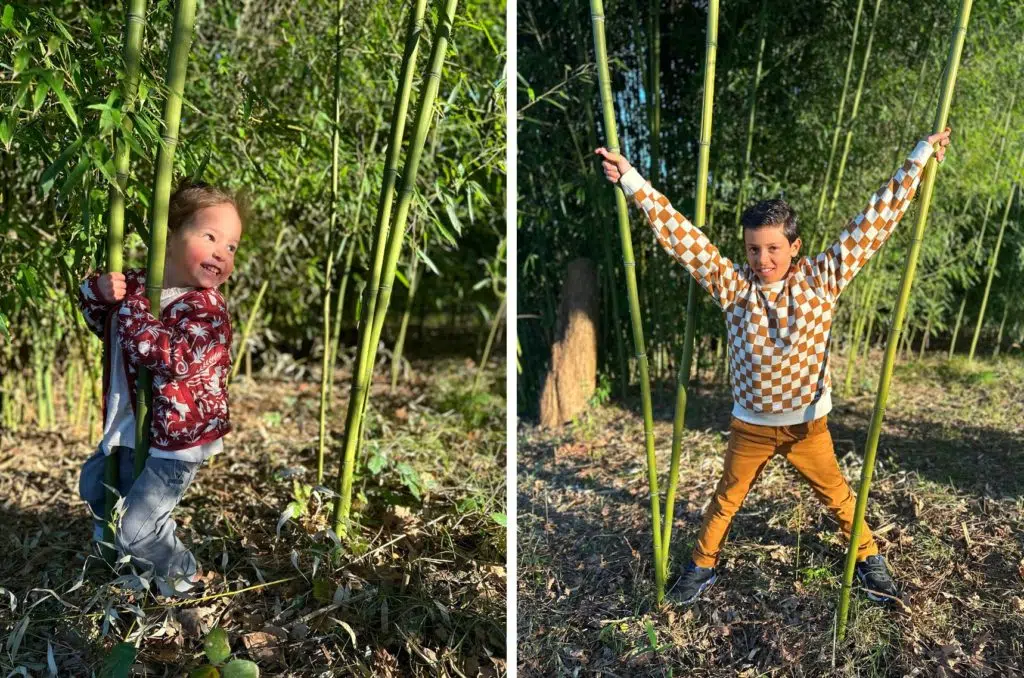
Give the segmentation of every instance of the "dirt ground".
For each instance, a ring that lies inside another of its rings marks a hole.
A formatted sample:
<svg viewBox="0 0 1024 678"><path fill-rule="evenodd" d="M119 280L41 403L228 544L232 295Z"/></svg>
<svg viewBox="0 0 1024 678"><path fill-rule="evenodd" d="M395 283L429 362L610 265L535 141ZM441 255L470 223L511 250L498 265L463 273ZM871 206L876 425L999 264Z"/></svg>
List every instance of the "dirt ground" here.
<svg viewBox="0 0 1024 678"><path fill-rule="evenodd" d="M307 492L315 484L319 383L240 378L231 388L233 432L225 440L225 453L202 468L175 513L180 533L205 568L215 573L206 599L178 606L144 593L126 565L117 575L98 558L87 556L91 528L88 509L77 493L79 469L96 444L84 430L4 432L0 454L0 637L4 638L0 675L48 675L48 658L60 676L95 676L117 642L127 640L141 646L132 675L181 676L202 663L202 636L217 624L226 630L234 657L255 660L265 676L496 676L505 674L505 423L504 372L488 374L479 392L472 392L473 366L460 358L413 362L413 377L391 397L384 383L376 383L366 430L367 441L354 507L362 528L337 544L327 532L333 503L323 492ZM331 428L336 442L327 455L324 485L335 488L349 375L338 371ZM292 501L301 511L277 530L280 517Z"/></svg>
<svg viewBox="0 0 1024 678"><path fill-rule="evenodd" d="M648 483L639 403L598 406L558 433L546 432L526 422L520 425L518 447L518 665L523 676L1024 676L1024 384L1024 364L1019 357L967 362L936 356L896 367L866 517L904 590L904 610L887 611L855 593L847 638L842 644L834 641L834 617L846 548L835 523L785 460L773 459L736 518L721 561L722 575L704 601L690 607L654 606ZM676 506L669 587L687 561L703 511L721 472L729 422L730 398L723 385L705 383L692 394ZM880 358L877 354L859 369L855 396L837 396L829 425L844 474L857 487ZM667 484L674 393L664 388L655 391L655 431L662 492ZM844 363L835 361L832 375L843 375Z"/></svg>

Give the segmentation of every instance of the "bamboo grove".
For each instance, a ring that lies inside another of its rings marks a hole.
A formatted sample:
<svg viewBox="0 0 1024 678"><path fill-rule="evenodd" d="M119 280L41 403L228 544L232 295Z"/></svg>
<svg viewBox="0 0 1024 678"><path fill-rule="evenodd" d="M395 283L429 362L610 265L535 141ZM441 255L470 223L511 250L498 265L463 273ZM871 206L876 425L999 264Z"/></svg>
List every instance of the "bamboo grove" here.
<svg viewBox="0 0 1024 678"><path fill-rule="evenodd" d="M408 365L407 353L422 357L424 338L459 336L458 350L483 358L500 330L504 293L504 9L494 2L371 3L364 0L340 0L327 11L315 4L154 2L134 1L100 10L65 1L40 12L19 3L3 4L0 70L0 312L0 400L3 430L62 430L100 439L102 368L99 341L87 332L75 301L78 283L88 271L148 267L148 295L156 306L160 292L168 197L182 177L202 180L241 193L249 214L234 274L223 290L234 322L232 401L245 400L246 379L256 374L295 380L314 377L321 384L320 423L308 456L318 484L348 461L347 493L359 490L358 441L378 431L370 400L352 399L360 422L346 430L342 410L350 394L335 377L351 366L353 384L372 385L384 345L387 362ZM479 367L476 388L504 392L491 363ZM394 218L373 213L395 200ZM395 368L394 387L410 372ZM139 416L139 441L148 431ZM407 130L406 107L415 104Z"/></svg>
<svg viewBox="0 0 1024 678"><path fill-rule="evenodd" d="M967 5L971 30L961 29L961 1L920 4L907 2L795 3L771 7L770 31L764 3L753 0L702 4L606 2L598 7L533 0L521 4L530 18L519 30L519 195L519 333L522 372L518 384L519 412L534 413L553 337L560 284L569 260L585 255L599 264L601 279L599 369L627 400L640 395L644 417L655 558L652 562L655 596L661 600L670 562L673 485L691 378L725 381L727 353L720 311L693 290L689 274L666 259L637 211L620 225L622 249L613 242L616 208L597 163L584 155L596 145L617 145L625 155L732 259L743 258L737 233L741 209L758 199L781 196L796 207L805 246L822 248L939 119L954 129L954 140L933 195L916 203L884 250L844 294L834 326L832 352L846 357L844 372L833 377L840 394L879 393L878 424L886 395L877 373L863 369L864 356L890 348L882 381L891 377L892 363L933 352L944 360L996 354L1020 360L1024 326L1017 287L1024 264L1024 232L1016 187L1022 177L1024 111L1017 95L1024 70L1017 44L1024 27L1022 8ZM669 406L675 390L674 431L665 511L662 515L647 412ZM593 33L597 51L581 49L579 37ZM635 358L624 360L631 325ZM964 40L953 64L951 44Z"/></svg>

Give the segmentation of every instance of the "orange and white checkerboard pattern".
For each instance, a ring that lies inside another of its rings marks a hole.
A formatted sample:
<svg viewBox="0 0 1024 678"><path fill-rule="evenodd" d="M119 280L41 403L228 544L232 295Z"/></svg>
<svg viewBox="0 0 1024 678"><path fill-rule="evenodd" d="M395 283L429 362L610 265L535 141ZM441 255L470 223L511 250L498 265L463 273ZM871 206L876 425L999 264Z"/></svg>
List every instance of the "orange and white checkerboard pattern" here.
<svg viewBox="0 0 1024 678"><path fill-rule="evenodd" d="M849 221L836 242L819 255L795 259L786 278L780 284L762 285L748 263L735 263L720 254L710 240L633 169L621 178L622 187L645 213L661 246L688 270L724 311L729 336L733 401L756 413L779 414L800 410L816 402L831 386L829 371L830 335L835 301L846 286L888 238L912 201L933 148L922 140L895 174L872 195L865 209Z"/></svg>

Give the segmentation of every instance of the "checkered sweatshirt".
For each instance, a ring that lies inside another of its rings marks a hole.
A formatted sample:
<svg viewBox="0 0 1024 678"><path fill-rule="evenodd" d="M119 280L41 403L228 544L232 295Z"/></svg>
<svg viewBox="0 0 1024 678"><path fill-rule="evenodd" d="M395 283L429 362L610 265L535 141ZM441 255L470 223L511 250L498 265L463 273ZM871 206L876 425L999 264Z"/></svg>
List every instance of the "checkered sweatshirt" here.
<svg viewBox="0 0 1024 678"><path fill-rule="evenodd" d="M795 259L784 281L763 285L749 265L734 263L722 255L709 239L632 168L621 177L622 187L645 213L660 245L688 270L724 311L729 339L732 389L735 404L747 411L768 417L804 411L830 395L831 381L829 373L830 338L835 300L889 236L904 214L918 187L923 169L934 149L922 140L895 174L873 194L864 210L849 222L835 243L817 256Z"/></svg>

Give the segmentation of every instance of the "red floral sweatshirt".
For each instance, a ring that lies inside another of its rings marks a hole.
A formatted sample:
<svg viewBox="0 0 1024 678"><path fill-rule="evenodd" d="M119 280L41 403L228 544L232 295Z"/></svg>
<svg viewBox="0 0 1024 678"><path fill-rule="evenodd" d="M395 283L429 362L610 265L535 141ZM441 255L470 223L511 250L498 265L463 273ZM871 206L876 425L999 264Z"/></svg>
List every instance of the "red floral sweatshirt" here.
<svg viewBox="0 0 1024 678"><path fill-rule="evenodd" d="M107 304L102 300L97 284L100 273L93 274L82 283L79 292L79 303L89 328L108 343L116 332L125 356L124 364L133 410L136 402L136 378L140 365L150 370L153 380L153 392L150 440L152 445L168 451L183 450L208 443L223 437L230 429L226 386L230 368L231 325L224 297L215 289L196 289L185 293L167 305L160 319L155 318L145 295L145 271L131 268L125 274L127 286L125 299L117 304ZM110 380L110 365L104 364L104 411Z"/></svg>

